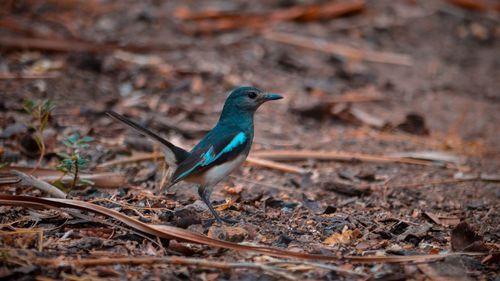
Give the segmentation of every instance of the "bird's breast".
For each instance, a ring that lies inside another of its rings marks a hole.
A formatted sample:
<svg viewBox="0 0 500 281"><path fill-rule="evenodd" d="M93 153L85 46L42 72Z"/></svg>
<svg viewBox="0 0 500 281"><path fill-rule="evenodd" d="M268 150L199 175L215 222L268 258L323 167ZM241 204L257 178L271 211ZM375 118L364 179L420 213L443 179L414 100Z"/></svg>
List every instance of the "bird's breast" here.
<svg viewBox="0 0 500 281"><path fill-rule="evenodd" d="M193 182L207 186L211 186L216 184L225 177L242 164L243 164L246 158L246 155L242 154L231 160L215 166L210 168L201 175L198 176L197 179L189 179L189 181Z"/></svg>

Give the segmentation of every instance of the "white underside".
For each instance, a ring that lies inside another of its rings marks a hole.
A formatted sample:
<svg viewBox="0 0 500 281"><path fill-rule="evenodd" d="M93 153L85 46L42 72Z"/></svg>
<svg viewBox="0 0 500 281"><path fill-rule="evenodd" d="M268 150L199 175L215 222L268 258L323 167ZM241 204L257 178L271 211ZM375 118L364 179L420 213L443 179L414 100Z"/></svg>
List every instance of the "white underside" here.
<svg viewBox="0 0 500 281"><path fill-rule="evenodd" d="M192 182L200 184L204 184L206 186L212 186L216 184L225 177L242 164L243 164L246 158L246 155L241 155L230 161L224 163L211 168L202 175L198 177L192 177L186 178L186 180Z"/></svg>

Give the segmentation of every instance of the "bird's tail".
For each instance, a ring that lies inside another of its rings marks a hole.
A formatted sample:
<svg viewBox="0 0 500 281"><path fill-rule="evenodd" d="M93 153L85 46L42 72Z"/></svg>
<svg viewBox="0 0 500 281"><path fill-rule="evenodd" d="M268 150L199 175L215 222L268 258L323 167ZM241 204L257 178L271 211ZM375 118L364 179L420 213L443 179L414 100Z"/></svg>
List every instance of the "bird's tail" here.
<svg viewBox="0 0 500 281"><path fill-rule="evenodd" d="M151 131L129 119L115 112L111 111L105 112L110 116L119 121L138 131L142 134L151 139L160 145L160 147L163 152L165 157L165 162L169 165L169 170L173 172L177 168L178 164L187 158L189 154L186 150L176 146Z"/></svg>

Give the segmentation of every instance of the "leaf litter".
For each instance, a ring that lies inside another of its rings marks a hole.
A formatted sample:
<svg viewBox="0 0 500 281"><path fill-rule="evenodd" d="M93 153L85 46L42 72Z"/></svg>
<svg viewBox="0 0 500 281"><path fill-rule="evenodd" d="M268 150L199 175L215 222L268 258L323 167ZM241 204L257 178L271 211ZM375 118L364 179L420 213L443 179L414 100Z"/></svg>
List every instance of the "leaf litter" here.
<svg viewBox="0 0 500 281"><path fill-rule="evenodd" d="M105 4L94 1L49 2L34 0L19 4L5 3L6 18L0 24L2 55L0 83L4 91L0 100L1 186L0 226L2 262L0 276L9 279L192 279L215 280L284 279L341 280L398 279L497 279L499 242L498 137L494 133L498 128L498 67L493 58L498 47L494 4L481 1L452 1L390 4L341 1L337 3L263 2L249 6L240 1L225 4L211 1L198 5L189 2ZM256 136L249 162L216 188L213 199L221 212L241 221L235 225L215 225L191 185L180 183L159 194L154 192L165 180L158 148L118 126L103 114L107 109L124 113L182 147L192 147L215 123L228 90L246 83L286 96L283 102L264 109L256 115ZM76 176L55 171L64 148L59 141L75 135L95 138L79 157L88 161L77 176L94 184L75 186L71 192L41 190L38 186L58 180L70 186ZM23 123L30 116L22 110L23 101L51 98L56 105L44 122L45 151L41 154L34 135ZM11 170L34 176L29 185ZM57 26L43 19L54 16L59 20ZM51 194L72 199L43 199ZM30 174L40 158L40 167Z"/></svg>

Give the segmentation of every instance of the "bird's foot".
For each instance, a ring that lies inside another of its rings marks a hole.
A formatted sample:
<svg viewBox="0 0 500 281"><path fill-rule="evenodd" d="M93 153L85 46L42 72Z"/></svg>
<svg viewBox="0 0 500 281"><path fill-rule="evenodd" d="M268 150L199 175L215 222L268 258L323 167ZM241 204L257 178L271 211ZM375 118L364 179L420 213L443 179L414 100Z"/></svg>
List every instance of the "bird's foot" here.
<svg viewBox="0 0 500 281"><path fill-rule="evenodd" d="M228 216L224 217L219 218L223 221L223 222L233 224L239 223L241 221L233 219L232 219Z"/></svg>
<svg viewBox="0 0 500 281"><path fill-rule="evenodd" d="M226 223L229 224L235 224L241 222L238 220L232 219L228 216L222 217L218 215L213 218L209 219L206 220L207 223L212 224L215 222L218 222L222 224Z"/></svg>
<svg viewBox="0 0 500 281"><path fill-rule="evenodd" d="M216 220L221 223L223 223L223 222L232 224L240 222L237 220L235 220L228 217L221 217L214 209L209 200L207 195L203 190L200 192L201 189L199 189L200 196L203 200Z"/></svg>

